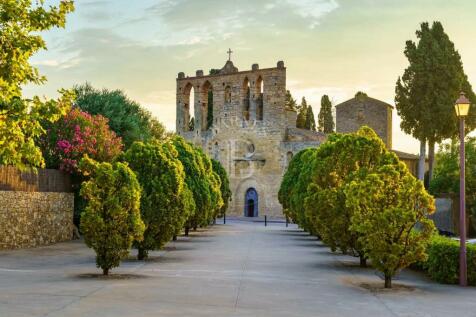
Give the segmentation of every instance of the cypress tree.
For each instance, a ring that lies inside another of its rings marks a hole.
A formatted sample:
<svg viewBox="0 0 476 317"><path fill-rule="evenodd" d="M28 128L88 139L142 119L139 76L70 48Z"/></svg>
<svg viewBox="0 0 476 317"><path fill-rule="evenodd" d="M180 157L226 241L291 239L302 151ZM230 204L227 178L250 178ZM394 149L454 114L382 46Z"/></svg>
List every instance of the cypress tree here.
<svg viewBox="0 0 476 317"><path fill-rule="evenodd" d="M433 22L432 27L426 22L421 24L421 29L416 32L419 42L407 41L404 53L410 64L405 70L403 76L397 80L395 101L397 112L402 118L401 129L405 132L412 135L420 141L420 159L418 171L419 178L423 180L426 151L426 143L429 142L429 162L430 168L429 177L432 177L435 144L458 134L458 120L454 111L454 104L460 92L464 91L473 104L467 119L468 127L472 130L476 125L476 110L475 106L476 98L464 72L460 56L444 30L441 22Z"/></svg>
<svg viewBox="0 0 476 317"><path fill-rule="evenodd" d="M297 107L297 103L295 99L294 100L289 90L286 91L285 102L285 109L289 110L293 110L296 111Z"/></svg>
<svg viewBox="0 0 476 317"><path fill-rule="evenodd" d="M296 125L297 128L305 129L307 114L307 110L308 108L307 103L305 97L303 97L300 105L298 108L298 112L297 116Z"/></svg>
<svg viewBox="0 0 476 317"><path fill-rule="evenodd" d="M323 95L321 99L321 108L318 117L318 129L320 132L329 133L333 133L335 125L332 113L332 104L328 96L329 95Z"/></svg>
<svg viewBox="0 0 476 317"><path fill-rule="evenodd" d="M316 126L315 119L311 105L309 105L306 114L305 129L313 131L316 131Z"/></svg>

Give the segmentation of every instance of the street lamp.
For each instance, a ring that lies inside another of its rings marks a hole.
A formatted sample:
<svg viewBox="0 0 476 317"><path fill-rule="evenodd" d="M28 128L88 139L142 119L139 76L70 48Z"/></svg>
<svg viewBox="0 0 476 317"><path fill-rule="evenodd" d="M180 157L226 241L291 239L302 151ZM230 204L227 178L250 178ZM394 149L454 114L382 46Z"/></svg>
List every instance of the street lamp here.
<svg viewBox="0 0 476 317"><path fill-rule="evenodd" d="M465 146L464 142L465 134L465 126L464 122L465 118L468 114L470 106L470 102L462 91L455 104L455 110L460 122L460 193L460 262L460 273L459 280L460 286L467 286L467 271L466 248L466 238L465 203Z"/></svg>

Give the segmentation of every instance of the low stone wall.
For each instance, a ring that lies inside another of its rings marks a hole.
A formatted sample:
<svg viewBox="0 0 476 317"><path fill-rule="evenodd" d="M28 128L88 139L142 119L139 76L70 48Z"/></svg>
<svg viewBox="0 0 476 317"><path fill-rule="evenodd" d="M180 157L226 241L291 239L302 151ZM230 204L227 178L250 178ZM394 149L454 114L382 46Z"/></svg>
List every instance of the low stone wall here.
<svg viewBox="0 0 476 317"><path fill-rule="evenodd" d="M10 249L34 247L69 240L72 238L73 230L73 214L74 198L73 193L47 192L0 191L0 249Z"/></svg>

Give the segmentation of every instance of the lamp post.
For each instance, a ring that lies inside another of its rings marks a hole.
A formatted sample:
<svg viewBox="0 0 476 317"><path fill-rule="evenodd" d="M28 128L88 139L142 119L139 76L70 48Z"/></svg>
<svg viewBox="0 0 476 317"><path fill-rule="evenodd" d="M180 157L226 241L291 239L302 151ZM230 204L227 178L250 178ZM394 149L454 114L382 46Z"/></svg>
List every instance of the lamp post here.
<svg viewBox="0 0 476 317"><path fill-rule="evenodd" d="M467 286L467 271L466 248L466 237L465 192L465 146L464 142L465 134L465 126L464 122L465 118L468 114L470 106L470 102L462 91L455 104L455 110L459 119L460 139L460 226L460 258L459 265L460 273L459 280L460 286Z"/></svg>

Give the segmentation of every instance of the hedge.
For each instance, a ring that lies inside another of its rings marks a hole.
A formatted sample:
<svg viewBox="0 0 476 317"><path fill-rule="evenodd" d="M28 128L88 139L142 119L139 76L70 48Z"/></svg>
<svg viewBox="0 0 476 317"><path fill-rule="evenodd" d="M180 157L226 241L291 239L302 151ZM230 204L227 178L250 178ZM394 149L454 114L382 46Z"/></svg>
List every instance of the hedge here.
<svg viewBox="0 0 476 317"><path fill-rule="evenodd" d="M447 237L435 236L432 239L427 249L428 259L425 263L421 263L420 266L427 271L431 279L440 283L449 284L457 284L459 280L459 241ZM476 287L476 245L472 244L467 244L468 284Z"/></svg>

